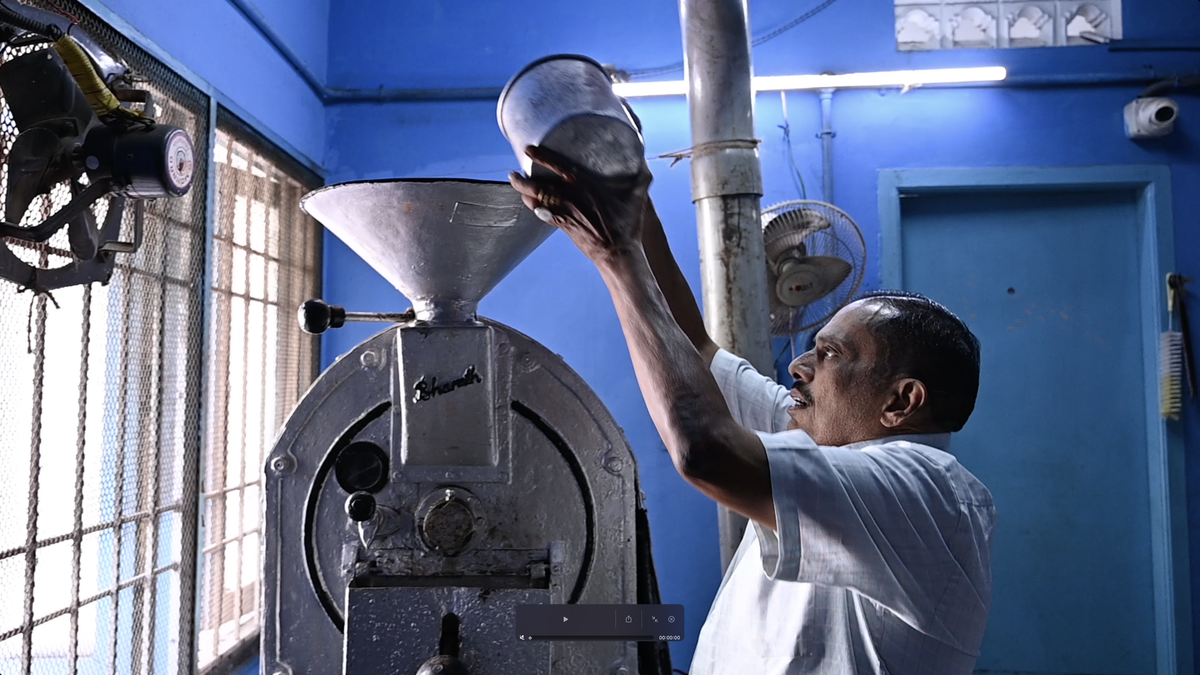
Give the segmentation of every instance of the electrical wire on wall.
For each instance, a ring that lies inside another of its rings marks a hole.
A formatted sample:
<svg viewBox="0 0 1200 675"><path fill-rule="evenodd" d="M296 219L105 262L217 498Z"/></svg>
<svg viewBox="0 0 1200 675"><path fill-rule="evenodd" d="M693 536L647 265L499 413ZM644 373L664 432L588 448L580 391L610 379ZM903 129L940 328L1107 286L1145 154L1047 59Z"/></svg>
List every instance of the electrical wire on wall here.
<svg viewBox="0 0 1200 675"><path fill-rule="evenodd" d="M823 11L838 0L825 0L820 4L790 21L766 34L752 40L751 46L758 46L780 36ZM625 71L625 74L632 78L647 77L679 71L684 69L684 63L682 61L663 66Z"/></svg>
<svg viewBox="0 0 1200 675"><path fill-rule="evenodd" d="M792 178L800 199L807 200L806 187L801 172L796 164L793 144L791 138L787 106L787 91L780 91L783 122L779 127L782 131L783 146L787 160L792 170Z"/></svg>
<svg viewBox="0 0 1200 675"><path fill-rule="evenodd" d="M784 156L790 168L790 175L799 199L808 200L806 186L802 174L795 160L794 147L792 140L787 105L787 91L780 91L783 124L778 125L782 132L782 143ZM792 335L776 354L773 364L776 373L786 373L787 365L805 351L809 349L808 345L816 331L812 330ZM788 363L781 364L782 358L790 352ZM797 340L806 346L798 352L797 347ZM781 32L790 26L786 26L775 32Z"/></svg>

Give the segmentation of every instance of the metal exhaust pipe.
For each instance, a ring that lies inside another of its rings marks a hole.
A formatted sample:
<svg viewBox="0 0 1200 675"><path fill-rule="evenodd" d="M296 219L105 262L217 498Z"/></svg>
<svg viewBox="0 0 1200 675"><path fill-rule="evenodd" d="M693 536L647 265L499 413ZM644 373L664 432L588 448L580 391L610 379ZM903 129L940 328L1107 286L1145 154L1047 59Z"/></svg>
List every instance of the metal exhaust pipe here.
<svg viewBox="0 0 1200 675"><path fill-rule="evenodd" d="M680 0L692 139L692 195L697 214L706 329L718 345L746 359L763 374L774 373L769 335L769 312L761 224L762 179L753 119L752 69L747 6L743 0ZM746 528L746 519L720 507L719 520L722 569L727 568Z"/></svg>

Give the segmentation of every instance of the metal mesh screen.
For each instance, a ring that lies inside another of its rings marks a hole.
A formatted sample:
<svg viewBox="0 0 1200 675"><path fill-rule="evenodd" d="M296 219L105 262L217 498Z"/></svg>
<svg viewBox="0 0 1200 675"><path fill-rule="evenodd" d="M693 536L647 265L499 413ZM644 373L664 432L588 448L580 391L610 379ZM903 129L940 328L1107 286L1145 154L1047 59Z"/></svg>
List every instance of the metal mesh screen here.
<svg viewBox="0 0 1200 675"><path fill-rule="evenodd" d="M281 424L317 373L317 339L299 330L295 313L302 301L318 296L320 273L320 230L318 224L299 209L299 200L316 182L291 167L233 118L222 113L218 118L215 160L217 169L212 296L207 434L205 451L203 566L199 660L202 668L258 634L261 566L260 558L261 490L264 458Z"/></svg>
<svg viewBox="0 0 1200 675"><path fill-rule="evenodd" d="M200 166L188 196L146 203L143 244L135 254L118 254L116 271L107 285L76 286L35 297L0 279L0 495L0 674L104 673L165 674L192 671L197 488L203 300L206 224L206 175ZM190 132L199 158L207 156L208 99L104 25L76 3L59 1L54 4L75 16L90 35L132 67L156 101L155 118ZM7 245L28 263L57 268L73 261L64 231L42 246L6 240ZM70 198L66 185L33 203L22 225L37 224ZM0 144L6 157L16 133L6 105L0 112ZM122 238L129 241L134 209L128 208ZM0 191L7 189L7 171L0 168ZM0 59L10 59L18 52L6 49ZM95 209L102 216L108 205L102 201Z"/></svg>

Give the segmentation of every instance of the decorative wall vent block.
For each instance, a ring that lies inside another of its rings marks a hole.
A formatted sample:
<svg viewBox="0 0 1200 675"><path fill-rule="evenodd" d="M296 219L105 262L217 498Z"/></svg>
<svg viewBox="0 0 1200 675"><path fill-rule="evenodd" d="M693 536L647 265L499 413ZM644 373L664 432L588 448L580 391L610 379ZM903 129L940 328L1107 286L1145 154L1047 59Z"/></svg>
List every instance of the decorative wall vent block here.
<svg viewBox="0 0 1200 675"><path fill-rule="evenodd" d="M1054 18L1052 13L1048 13L1045 8L1030 4L1020 9L1012 18L1011 22L1006 22L1008 33L1008 42L1010 47L1035 47L1052 46L1054 37Z"/></svg>
<svg viewBox="0 0 1200 675"><path fill-rule="evenodd" d="M953 46L957 48L993 48L997 46L996 39L996 17L977 6L969 6L949 19L949 23L953 27L951 33Z"/></svg>
<svg viewBox="0 0 1200 675"><path fill-rule="evenodd" d="M995 0L980 2L957 0L894 0L897 49L902 51L1010 48L1092 45L1122 38L1121 0Z"/></svg>
<svg viewBox="0 0 1200 675"><path fill-rule="evenodd" d="M902 50L931 50L941 48L941 28L940 21L941 11L939 7L926 8L922 7L906 8L897 7L897 26L896 30L898 46Z"/></svg>

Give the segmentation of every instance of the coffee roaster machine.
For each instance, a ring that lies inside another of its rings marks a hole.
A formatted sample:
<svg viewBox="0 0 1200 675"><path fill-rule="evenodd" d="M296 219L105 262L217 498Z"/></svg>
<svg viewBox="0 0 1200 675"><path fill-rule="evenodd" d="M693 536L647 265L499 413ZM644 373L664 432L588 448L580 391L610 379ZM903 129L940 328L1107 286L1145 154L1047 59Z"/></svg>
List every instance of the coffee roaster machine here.
<svg viewBox="0 0 1200 675"><path fill-rule="evenodd" d="M269 675L457 675L657 675L671 672L664 643L517 640L513 619L517 605L659 603L635 459L621 431L595 394L562 359L518 330L476 315L479 300L554 231L526 209L508 183L455 180L391 180L350 183L324 188L306 196L301 205L412 301L412 310L402 314L355 314L313 300L301 308L300 322L313 333L354 320L381 320L393 323L336 360L297 404L265 462L262 671Z"/></svg>

